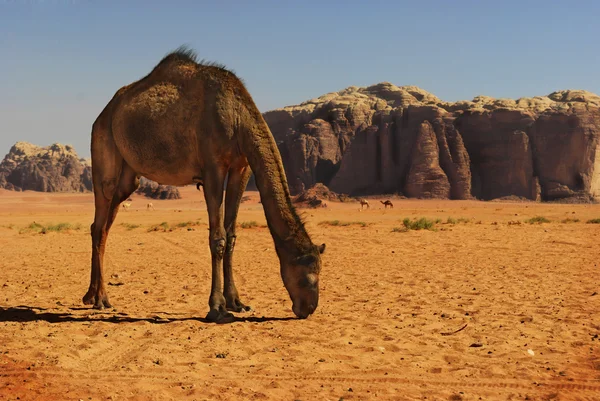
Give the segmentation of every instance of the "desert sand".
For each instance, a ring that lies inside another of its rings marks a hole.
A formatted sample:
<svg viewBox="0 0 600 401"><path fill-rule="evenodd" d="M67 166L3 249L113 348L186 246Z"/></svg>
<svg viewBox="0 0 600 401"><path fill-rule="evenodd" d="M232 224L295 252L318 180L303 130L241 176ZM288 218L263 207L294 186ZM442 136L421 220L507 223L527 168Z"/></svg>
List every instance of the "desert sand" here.
<svg viewBox="0 0 600 401"><path fill-rule="evenodd" d="M205 321L210 284L207 214L203 196L192 187L182 189L183 200L152 201L156 211L146 211L147 199L136 195L129 210L121 211L109 236L105 264L109 295L115 309L96 311L80 302L89 285L91 248L89 228L93 218L93 195L0 191L0 400L356 400L379 399L404 400L596 400L600 399L600 225L585 223L600 216L600 205L570 205L502 202L394 200L394 210L384 209L377 199L370 199L371 210L359 211L358 203L329 203L327 208L303 210L314 243L327 243L321 279L321 297L317 312L306 320L295 319L279 274L279 266L257 192L248 192L249 200L242 204L238 223L250 228L239 228L235 257L235 274L242 301L254 307L252 312L237 314L233 323L211 324ZM405 217L441 218L436 231L400 231ZM43 234L26 228L33 222L43 225L69 222L74 229ZM551 222L531 225L523 221L538 215ZM165 221L172 230L147 231ZM463 222L446 223L449 217Z"/></svg>

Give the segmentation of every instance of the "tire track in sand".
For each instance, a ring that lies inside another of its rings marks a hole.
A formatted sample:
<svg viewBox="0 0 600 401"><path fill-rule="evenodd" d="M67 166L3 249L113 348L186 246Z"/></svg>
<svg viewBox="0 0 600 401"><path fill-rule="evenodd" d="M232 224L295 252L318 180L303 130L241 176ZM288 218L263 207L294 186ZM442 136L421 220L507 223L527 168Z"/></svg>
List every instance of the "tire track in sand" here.
<svg viewBox="0 0 600 401"><path fill-rule="evenodd" d="M237 377L250 380L271 381L283 381L345 383L349 384L358 383L400 384L419 387L430 386L448 388L478 388L536 390L567 390L600 394L600 382L596 380L587 380L583 379L567 383L547 381L504 381L467 380L461 381L420 379L393 376L383 377L368 376L370 374L362 374L358 376L322 376L300 375L264 375L242 374ZM83 381L91 380L92 376L96 379L103 377L123 380L138 381L142 379L159 380L165 380L166 376L171 376L173 381L181 381L181 373L159 373L103 372L92 372L80 370L58 370L51 368L41 367L26 371L22 368L12 369L1 369L0 377L9 377L13 376L21 378L29 376L38 378L43 377L56 379L62 377L70 381L74 380ZM214 376L209 379L215 381L232 381L230 376Z"/></svg>

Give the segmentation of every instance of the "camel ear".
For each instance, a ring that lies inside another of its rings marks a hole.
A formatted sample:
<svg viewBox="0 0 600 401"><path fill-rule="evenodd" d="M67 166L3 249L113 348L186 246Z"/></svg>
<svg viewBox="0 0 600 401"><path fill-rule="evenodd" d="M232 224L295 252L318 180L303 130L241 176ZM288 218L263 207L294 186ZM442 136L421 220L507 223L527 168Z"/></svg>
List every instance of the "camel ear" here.
<svg viewBox="0 0 600 401"><path fill-rule="evenodd" d="M324 253L326 246L326 244L324 243L319 246L318 247L319 253L322 254Z"/></svg>

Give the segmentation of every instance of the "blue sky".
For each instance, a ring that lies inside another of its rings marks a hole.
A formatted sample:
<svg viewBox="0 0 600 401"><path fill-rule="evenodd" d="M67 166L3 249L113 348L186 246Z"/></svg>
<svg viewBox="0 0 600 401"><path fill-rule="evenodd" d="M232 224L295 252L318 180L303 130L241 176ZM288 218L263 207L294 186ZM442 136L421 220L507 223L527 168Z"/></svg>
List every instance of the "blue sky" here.
<svg viewBox="0 0 600 401"><path fill-rule="evenodd" d="M364 86L386 81L399 85L416 85L448 101L471 99L478 95L514 98L547 94L560 89L584 89L600 94L600 1L426 1L325 1L156 1L0 0L0 158L20 139L43 145L59 142L73 144L81 156L88 157L91 124L118 88L144 76L168 51L187 43L203 58L224 63L242 77L262 112L293 104L353 85Z"/></svg>

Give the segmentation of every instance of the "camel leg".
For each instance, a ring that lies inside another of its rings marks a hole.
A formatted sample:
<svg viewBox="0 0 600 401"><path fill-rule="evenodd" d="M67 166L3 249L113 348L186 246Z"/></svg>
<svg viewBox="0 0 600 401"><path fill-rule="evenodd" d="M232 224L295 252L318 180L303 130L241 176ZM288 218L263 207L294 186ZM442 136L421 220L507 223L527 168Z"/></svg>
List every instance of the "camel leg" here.
<svg viewBox="0 0 600 401"><path fill-rule="evenodd" d="M109 210L109 212L106 229L107 234L115 220L121 204L124 201L132 195L139 186L139 179L131 167L124 162L123 165L117 189L113 196Z"/></svg>
<svg viewBox="0 0 600 401"><path fill-rule="evenodd" d="M84 304L93 304L96 309L108 308L112 307L107 294L104 282L104 276L103 261L107 238L110 228L116 217L121 202L131 195L138 185L137 177L131 168L124 163L111 138L101 132L94 132L92 141L93 175L95 202L95 215L94 222L91 227L92 245L91 279L89 288L83 299Z"/></svg>
<svg viewBox="0 0 600 401"><path fill-rule="evenodd" d="M229 170L225 202L225 216L224 225L226 233L226 246L223 264L224 286L224 294L227 310L236 312L249 311L252 307L244 305L240 300L239 295L234 280L232 266L233 255L236 239L236 222L240 203L245 189L251 174L250 167L244 167L242 168L233 168Z"/></svg>
<svg viewBox="0 0 600 401"><path fill-rule="evenodd" d="M215 322L233 316L226 309L226 302L223 292L223 284L221 274L223 258L226 246L225 235L225 231L223 223L223 193L225 176L225 172L215 167L212 171L205 171L204 182L204 193L207 206L209 221L209 240L212 263L212 274L211 291L209 299L209 305L210 309L206 317L210 321Z"/></svg>
<svg viewBox="0 0 600 401"><path fill-rule="evenodd" d="M103 262L107 233L107 224L111 202L117 188L123 162L122 157L118 151L108 127L109 123L99 118L94 124L92 131L92 142L91 146L92 160L92 177L95 202L95 214L94 221L91 227L92 247L91 270L91 277L89 289L83 298L83 304L93 304L95 308L111 307L103 281Z"/></svg>

